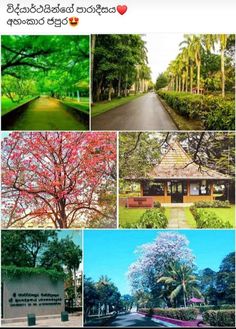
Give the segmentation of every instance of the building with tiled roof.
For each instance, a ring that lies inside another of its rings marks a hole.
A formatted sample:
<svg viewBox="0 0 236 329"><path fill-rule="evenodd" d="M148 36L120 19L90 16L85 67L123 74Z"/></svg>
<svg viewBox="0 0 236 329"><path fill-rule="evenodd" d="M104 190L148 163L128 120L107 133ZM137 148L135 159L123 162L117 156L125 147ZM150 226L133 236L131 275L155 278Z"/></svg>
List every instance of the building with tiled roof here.
<svg viewBox="0 0 236 329"><path fill-rule="evenodd" d="M140 183L141 195L140 202L137 197L135 200L139 206L144 206L147 201L151 204L151 201L158 201L162 203L190 203L200 201L214 201L213 189L214 183L225 182L233 179L228 175L223 174L215 170L205 167L197 165L190 156L189 156L178 142L175 142L171 144L166 152L159 162L146 177L133 180ZM133 179L127 179L130 181Z"/></svg>

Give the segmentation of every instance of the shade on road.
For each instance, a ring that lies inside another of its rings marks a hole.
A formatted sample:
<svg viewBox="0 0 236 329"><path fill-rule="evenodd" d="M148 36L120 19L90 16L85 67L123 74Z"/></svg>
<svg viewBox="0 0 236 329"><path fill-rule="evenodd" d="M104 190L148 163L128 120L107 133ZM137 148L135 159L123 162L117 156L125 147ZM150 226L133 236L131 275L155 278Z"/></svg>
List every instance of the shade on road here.
<svg viewBox="0 0 236 329"><path fill-rule="evenodd" d="M109 326L116 327L164 327L164 326L158 323L153 321L149 318L144 317L136 313L129 313L131 314L120 315L115 318L115 320L110 323Z"/></svg>
<svg viewBox="0 0 236 329"><path fill-rule="evenodd" d="M164 108L155 93L151 92L117 108L113 109L102 114L92 118L92 129L95 130L169 130L178 130L175 124L172 120L168 113Z"/></svg>

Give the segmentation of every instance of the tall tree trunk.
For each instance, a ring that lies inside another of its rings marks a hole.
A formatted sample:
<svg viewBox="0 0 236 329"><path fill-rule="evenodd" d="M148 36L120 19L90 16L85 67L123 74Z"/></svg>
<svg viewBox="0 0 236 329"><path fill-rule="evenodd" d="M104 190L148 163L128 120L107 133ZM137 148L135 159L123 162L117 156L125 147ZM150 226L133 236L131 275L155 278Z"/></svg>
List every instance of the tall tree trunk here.
<svg viewBox="0 0 236 329"><path fill-rule="evenodd" d="M74 279L74 288L75 302L75 308L77 305L77 292L76 277L76 270L74 267L73 271Z"/></svg>
<svg viewBox="0 0 236 329"><path fill-rule="evenodd" d="M185 86L185 79L186 78L182 77L182 92L184 92Z"/></svg>
<svg viewBox="0 0 236 329"><path fill-rule="evenodd" d="M175 81L175 91L178 91L178 76L176 76Z"/></svg>
<svg viewBox="0 0 236 329"><path fill-rule="evenodd" d="M185 291L183 289L183 296L184 306L186 309L186 300Z"/></svg>
<svg viewBox="0 0 236 329"><path fill-rule="evenodd" d="M128 94L127 88L128 86L128 75L126 72L125 79L125 98Z"/></svg>
<svg viewBox="0 0 236 329"><path fill-rule="evenodd" d="M99 102L100 100L101 91L102 83L102 79L101 79L98 85L96 92L96 101Z"/></svg>
<svg viewBox="0 0 236 329"><path fill-rule="evenodd" d="M108 101L111 101L112 89L112 82L110 82L109 86L108 97Z"/></svg>
<svg viewBox="0 0 236 329"><path fill-rule="evenodd" d="M90 82L91 80L90 86L90 90L91 104L93 104L93 83L94 67L94 55L96 40L96 35L92 35L91 38L91 75Z"/></svg>
<svg viewBox="0 0 236 329"><path fill-rule="evenodd" d="M179 76L179 81L178 86L179 84L179 90L177 91L181 92L181 76Z"/></svg>
<svg viewBox="0 0 236 329"><path fill-rule="evenodd" d="M197 94L201 93L200 92L200 75L201 63L200 60L197 64Z"/></svg>
<svg viewBox="0 0 236 329"><path fill-rule="evenodd" d="M190 65L190 91L192 94L193 90L193 65Z"/></svg>
<svg viewBox="0 0 236 329"><path fill-rule="evenodd" d="M225 68L224 64L225 60L224 55L224 50L222 46L221 53L221 70L222 86L222 97L225 97Z"/></svg>
<svg viewBox="0 0 236 329"><path fill-rule="evenodd" d="M120 97L121 95L121 75L119 75L118 84L117 96Z"/></svg>
<svg viewBox="0 0 236 329"><path fill-rule="evenodd" d="M188 84L189 80L188 82L189 78L189 67L187 64L186 73L186 84L185 91L188 92Z"/></svg>

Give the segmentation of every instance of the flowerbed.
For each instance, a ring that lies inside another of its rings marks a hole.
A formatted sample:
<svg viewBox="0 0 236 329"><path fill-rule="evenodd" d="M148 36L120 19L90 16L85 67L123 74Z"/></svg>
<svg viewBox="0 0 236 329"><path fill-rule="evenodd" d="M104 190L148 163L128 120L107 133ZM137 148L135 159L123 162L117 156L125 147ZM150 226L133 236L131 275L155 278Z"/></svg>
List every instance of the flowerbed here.
<svg viewBox="0 0 236 329"><path fill-rule="evenodd" d="M159 90L158 95L165 100L167 104L177 112L187 118L196 119L202 120L205 128L211 130L235 130L235 102L232 100L227 100L220 97L209 95L210 96L193 94L189 93L165 91Z"/></svg>
<svg viewBox="0 0 236 329"><path fill-rule="evenodd" d="M197 317L198 313L199 313L197 309L192 307L190 308L169 308L165 309L157 308L148 309L144 308L138 310L141 312L146 313L151 316L154 315L158 315L168 317L175 319L188 321L191 320L195 320Z"/></svg>

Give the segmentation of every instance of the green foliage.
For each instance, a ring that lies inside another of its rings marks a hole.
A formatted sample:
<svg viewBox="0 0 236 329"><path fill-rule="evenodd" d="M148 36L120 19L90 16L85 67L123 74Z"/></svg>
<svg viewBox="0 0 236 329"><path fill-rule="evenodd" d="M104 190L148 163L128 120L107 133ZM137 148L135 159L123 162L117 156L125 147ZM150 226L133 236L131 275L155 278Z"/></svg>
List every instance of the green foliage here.
<svg viewBox="0 0 236 329"><path fill-rule="evenodd" d="M128 177L145 177L150 170L152 169L154 164L156 164L160 156L161 148L160 150L160 145L166 137L166 133L155 135L144 132L125 132L120 134L119 135L119 164L120 176L121 178Z"/></svg>
<svg viewBox="0 0 236 329"><path fill-rule="evenodd" d="M107 305L109 305L113 310L117 311L121 306L122 302L121 295L118 290L118 289L110 279L106 276L101 276L99 280L95 282L90 278L84 278L84 314L86 319L90 313L93 307L99 307L99 305L105 305L105 310L104 308L103 312L105 316L107 312ZM129 303L132 301L129 297ZM125 299L127 302L128 300L126 297Z"/></svg>
<svg viewBox="0 0 236 329"><path fill-rule="evenodd" d="M91 66L93 81L93 98L96 102L106 99L110 101L112 97L127 96L133 84L135 83L135 92L140 92L140 80L143 79L150 80L150 70L147 64L147 58L145 44L140 35L134 34L107 34L103 35L92 35L92 53L94 57L92 55Z"/></svg>
<svg viewBox="0 0 236 329"><path fill-rule="evenodd" d="M194 307L198 309L201 313L212 310L231 310L235 308L235 305L231 304L223 304L221 305L208 305L198 306L200 307L196 306Z"/></svg>
<svg viewBox="0 0 236 329"><path fill-rule="evenodd" d="M211 310L207 311L202 314L204 323L205 323L211 326L218 327L235 327L235 310L233 309L231 310Z"/></svg>
<svg viewBox="0 0 236 329"><path fill-rule="evenodd" d="M216 214L212 212L208 212L203 209L197 209L196 207L192 206L191 205L190 209L193 215L197 225L197 228L233 228L229 221L224 221L220 218Z"/></svg>
<svg viewBox="0 0 236 329"><path fill-rule="evenodd" d="M199 201L194 203L194 206L197 208L230 208L231 206L228 200L224 201L216 200L214 201Z"/></svg>
<svg viewBox="0 0 236 329"><path fill-rule="evenodd" d="M30 35L12 36L2 36L2 86L3 94L10 98L14 102L20 102L23 97L31 95L47 94L53 97L62 99L67 96L76 97L78 91L86 97L89 93L89 36L65 36L53 35L55 36L42 35L34 36Z"/></svg>
<svg viewBox="0 0 236 329"><path fill-rule="evenodd" d="M10 279L25 277L29 276L38 275L46 275L50 277L50 279L56 281L60 279L63 280L65 279L65 275L63 272L59 272L55 270L48 270L44 268L21 267L11 266L2 266L2 276L5 276Z"/></svg>
<svg viewBox="0 0 236 329"><path fill-rule="evenodd" d="M1 236L1 247L2 251L1 256L2 265L8 266L25 267L35 267L39 265L40 261L40 255L45 249L50 239L54 239L57 235L57 231L47 230L46 231L40 230L3 230Z"/></svg>
<svg viewBox="0 0 236 329"><path fill-rule="evenodd" d="M155 88L157 91L162 88L166 87L168 84L168 80L165 74L163 73L161 73L157 78L155 86Z"/></svg>
<svg viewBox="0 0 236 329"><path fill-rule="evenodd" d="M136 227L139 228L166 228L168 224L168 220L164 213L164 209L162 207L159 211L159 209L146 210L144 214L143 214L138 222L137 221Z"/></svg>
<svg viewBox="0 0 236 329"><path fill-rule="evenodd" d="M158 95L165 100L168 105L180 114L187 118L197 119L202 120L204 125L206 129L211 130L235 130L235 102L231 100L225 100L220 97L193 94L189 93L185 93L165 91L158 91Z"/></svg>
<svg viewBox="0 0 236 329"><path fill-rule="evenodd" d="M161 208L161 203L159 201L155 201L154 204L154 208Z"/></svg>
<svg viewBox="0 0 236 329"><path fill-rule="evenodd" d="M191 308L165 308L167 309L158 308L149 309L143 308L138 310L141 312L147 313L152 315L153 314L161 316L168 317L180 320L188 321L189 320L194 320L196 319L198 314L198 310L195 308Z"/></svg>

